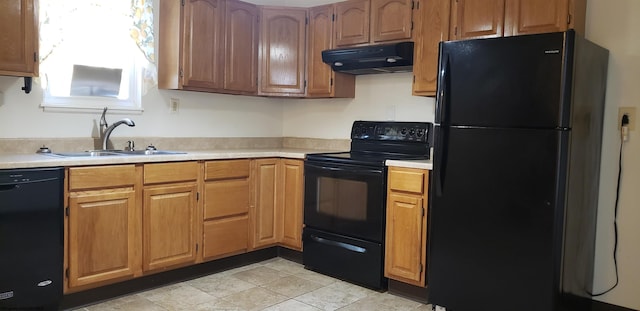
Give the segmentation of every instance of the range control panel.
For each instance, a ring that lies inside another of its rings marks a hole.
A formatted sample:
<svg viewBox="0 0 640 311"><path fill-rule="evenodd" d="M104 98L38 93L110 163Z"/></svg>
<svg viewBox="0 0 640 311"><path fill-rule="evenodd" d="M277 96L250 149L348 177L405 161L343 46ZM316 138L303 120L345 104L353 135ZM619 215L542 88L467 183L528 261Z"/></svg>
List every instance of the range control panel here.
<svg viewBox="0 0 640 311"><path fill-rule="evenodd" d="M395 141L416 142L429 143L433 124L426 122L394 122L372 121L355 121L352 128L351 137L352 139L373 141Z"/></svg>

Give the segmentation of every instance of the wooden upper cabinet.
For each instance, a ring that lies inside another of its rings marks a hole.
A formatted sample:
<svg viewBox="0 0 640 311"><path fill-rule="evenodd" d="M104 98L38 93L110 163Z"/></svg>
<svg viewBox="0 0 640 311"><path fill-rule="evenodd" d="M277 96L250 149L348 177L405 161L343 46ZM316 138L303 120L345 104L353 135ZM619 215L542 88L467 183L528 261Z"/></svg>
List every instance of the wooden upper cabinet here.
<svg viewBox="0 0 640 311"><path fill-rule="evenodd" d="M505 10L506 12L504 34L506 36L541 33L564 31L567 30L569 19L569 0L506 0Z"/></svg>
<svg viewBox="0 0 640 311"><path fill-rule="evenodd" d="M335 32L335 46L338 47L370 43L369 42L370 30L370 10L371 4L370 0L353 0L349 1L341 2L335 4L335 21L336 25Z"/></svg>
<svg viewBox="0 0 640 311"><path fill-rule="evenodd" d="M387 41L401 40L405 39L407 40L412 38L412 14L413 0L371 0L371 42L375 43Z"/></svg>
<svg viewBox="0 0 640 311"><path fill-rule="evenodd" d="M306 9L279 7L261 7L260 27L261 31L260 42L260 84L259 95L287 96L303 96L305 92L305 65L306 29Z"/></svg>
<svg viewBox="0 0 640 311"><path fill-rule="evenodd" d="M439 51L439 41L448 41L449 37L450 5L450 0L438 0L434 1L424 0L419 0L416 4L416 10L414 14L415 33L414 38L414 60L413 71L414 77L412 89L413 95L428 96L435 96L437 84L437 75Z"/></svg>
<svg viewBox="0 0 640 311"><path fill-rule="evenodd" d="M258 70L258 20L259 12L257 6L247 3L238 1L228 0L226 7L226 33L225 37L226 55L224 83L224 89L252 93L256 93L258 80L257 74Z"/></svg>
<svg viewBox="0 0 640 311"><path fill-rule="evenodd" d="M0 75L32 77L38 76L39 61L37 52L39 39L38 32L38 13L37 0L5 0L0 2L0 27L2 34L0 37Z"/></svg>
<svg viewBox="0 0 640 311"><path fill-rule="evenodd" d="M505 10L505 0L452 0L451 15L451 27L450 40L457 40L473 38L483 38L502 37L503 33Z"/></svg>
<svg viewBox="0 0 640 311"><path fill-rule="evenodd" d="M326 5L324 6L316 7L309 9L308 56L307 54L308 74L308 84L307 95L310 97L330 97L332 93L332 80L334 76L334 72L328 64L323 63L321 53L324 50L333 48L333 24L332 20L333 16L333 5Z"/></svg>
<svg viewBox="0 0 640 311"><path fill-rule="evenodd" d="M222 89L223 85L224 63L224 22L225 13L223 0L186 0L184 6L183 35L183 86L188 87L210 89Z"/></svg>
<svg viewBox="0 0 640 311"><path fill-rule="evenodd" d="M314 7L309 9L307 60L308 75L307 97L319 98L322 97L346 97L353 98L355 95L355 75L335 73L328 64L323 63L321 53L323 50L327 50L333 48L333 23L334 5L326 5L324 6Z"/></svg>

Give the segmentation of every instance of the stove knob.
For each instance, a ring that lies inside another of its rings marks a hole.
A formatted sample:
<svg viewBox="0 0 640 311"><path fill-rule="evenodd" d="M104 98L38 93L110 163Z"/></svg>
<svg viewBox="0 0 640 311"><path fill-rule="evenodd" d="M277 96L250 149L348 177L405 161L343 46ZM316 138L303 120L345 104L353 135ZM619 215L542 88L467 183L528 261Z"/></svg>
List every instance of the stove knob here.
<svg viewBox="0 0 640 311"><path fill-rule="evenodd" d="M424 134L424 129L418 129L416 136L418 137L422 137Z"/></svg>
<svg viewBox="0 0 640 311"><path fill-rule="evenodd" d="M400 132L402 135L406 135L407 133L407 129L406 128L402 128Z"/></svg>
<svg viewBox="0 0 640 311"><path fill-rule="evenodd" d="M415 129L410 129L409 134L410 136L414 136L415 134Z"/></svg>

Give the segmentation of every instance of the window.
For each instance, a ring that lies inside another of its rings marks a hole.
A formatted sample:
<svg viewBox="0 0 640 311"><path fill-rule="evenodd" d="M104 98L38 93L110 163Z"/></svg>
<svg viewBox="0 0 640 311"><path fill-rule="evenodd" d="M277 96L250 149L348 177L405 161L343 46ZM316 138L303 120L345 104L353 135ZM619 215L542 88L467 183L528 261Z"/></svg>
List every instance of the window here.
<svg viewBox="0 0 640 311"><path fill-rule="evenodd" d="M141 110L141 98L143 91L143 82L149 84L148 79L155 83L155 75L153 41L153 24L152 1L138 0L64 0L40 0L40 54L41 58L40 71L40 82L44 91L43 107L52 108L102 109Z"/></svg>

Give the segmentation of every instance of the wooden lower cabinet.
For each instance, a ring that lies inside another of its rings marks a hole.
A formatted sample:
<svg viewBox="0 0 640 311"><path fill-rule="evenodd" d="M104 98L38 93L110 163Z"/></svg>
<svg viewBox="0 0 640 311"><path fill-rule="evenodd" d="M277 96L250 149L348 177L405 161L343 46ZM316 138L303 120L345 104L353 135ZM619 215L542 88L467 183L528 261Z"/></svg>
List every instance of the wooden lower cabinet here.
<svg viewBox="0 0 640 311"><path fill-rule="evenodd" d="M252 215L253 236L252 247L257 248L268 246L279 245L298 250L302 250L303 188L303 160L270 158L253 160L252 167L252 175L254 186L254 199Z"/></svg>
<svg viewBox="0 0 640 311"><path fill-rule="evenodd" d="M157 163L144 165L144 183L142 212L143 226L143 268L144 272L159 271L196 262L197 236L197 201L199 166L197 162L175 162L173 163Z"/></svg>
<svg viewBox="0 0 640 311"><path fill-rule="evenodd" d="M67 282L65 288L65 293L82 290L132 278L141 274L141 225L138 205L137 184L138 169L133 165L108 166L72 168L68 171L68 187L69 193L68 202L66 236L67 245L66 250Z"/></svg>
<svg viewBox="0 0 640 311"><path fill-rule="evenodd" d="M167 268L196 262L196 205L197 185L193 183L184 185L171 185L144 188L143 219L143 271L163 270Z"/></svg>
<svg viewBox="0 0 640 311"><path fill-rule="evenodd" d="M259 159L252 161L252 174L254 191L252 216L253 234L252 248L256 248L275 245L279 241L278 231L278 227L281 226L277 214L277 209L280 199L278 183L279 174L279 159L275 158Z"/></svg>
<svg viewBox="0 0 640 311"><path fill-rule="evenodd" d="M203 260L209 260L246 252L249 248L249 209L251 193L250 184L250 160L243 159L239 160L205 161L203 231Z"/></svg>
<svg viewBox="0 0 640 311"><path fill-rule="evenodd" d="M406 283L422 287L426 286L426 229L428 193L428 172L424 170L390 167L388 177L388 186L385 245L385 262L384 273L386 277Z"/></svg>
<svg viewBox="0 0 640 311"><path fill-rule="evenodd" d="M280 245L297 250L302 250L302 237L303 215L304 193L304 163L302 160L282 159L281 171L282 199L280 216L282 220L280 239Z"/></svg>

